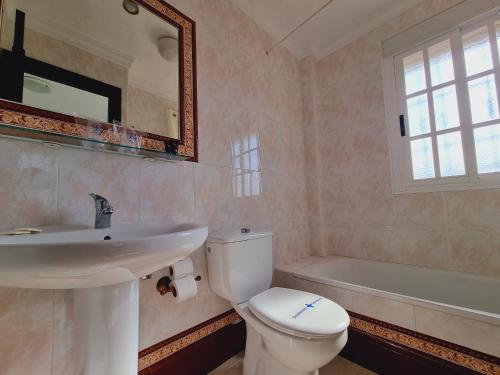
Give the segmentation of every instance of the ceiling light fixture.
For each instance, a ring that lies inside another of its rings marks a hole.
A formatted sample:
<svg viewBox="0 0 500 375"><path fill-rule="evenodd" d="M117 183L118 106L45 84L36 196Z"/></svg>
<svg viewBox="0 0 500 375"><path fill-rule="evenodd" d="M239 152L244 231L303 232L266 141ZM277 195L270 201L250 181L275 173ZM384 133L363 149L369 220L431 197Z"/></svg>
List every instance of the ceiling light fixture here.
<svg viewBox="0 0 500 375"><path fill-rule="evenodd" d="M38 94L47 94L51 92L52 90L52 85L40 78L28 75L24 76L23 88L24 88Z"/></svg>
<svg viewBox="0 0 500 375"><path fill-rule="evenodd" d="M137 15L139 12L139 5L133 0L124 0L123 3L123 7L127 13L131 14L132 15Z"/></svg>
<svg viewBox="0 0 500 375"><path fill-rule="evenodd" d="M170 36L165 36L158 39L158 50L160 54L166 61L171 62L176 62L178 59L178 41L176 37Z"/></svg>

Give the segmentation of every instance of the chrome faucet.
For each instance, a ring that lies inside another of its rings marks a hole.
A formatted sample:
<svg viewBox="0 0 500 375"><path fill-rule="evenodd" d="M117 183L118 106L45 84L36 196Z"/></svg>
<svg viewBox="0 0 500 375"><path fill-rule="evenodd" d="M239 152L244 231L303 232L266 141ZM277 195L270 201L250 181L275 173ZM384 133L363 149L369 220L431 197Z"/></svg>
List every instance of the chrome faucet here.
<svg viewBox="0 0 500 375"><path fill-rule="evenodd" d="M96 210L95 221L95 229L111 228L111 215L113 214L114 210L107 199L97 194L91 193L90 196L94 199L95 203Z"/></svg>

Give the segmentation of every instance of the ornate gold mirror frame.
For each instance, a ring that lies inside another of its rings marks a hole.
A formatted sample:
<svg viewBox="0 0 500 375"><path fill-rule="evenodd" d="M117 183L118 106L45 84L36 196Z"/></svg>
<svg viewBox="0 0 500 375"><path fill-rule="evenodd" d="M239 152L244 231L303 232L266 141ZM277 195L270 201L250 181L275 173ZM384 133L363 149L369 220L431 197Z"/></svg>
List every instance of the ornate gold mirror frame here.
<svg viewBox="0 0 500 375"><path fill-rule="evenodd" d="M0 99L0 135L45 141L145 156L154 157L175 158L175 154L180 158L198 162L197 133L196 54L196 31L195 22L173 7L162 0L135 0L139 5L168 22L179 30L179 117L180 139L174 139L107 123L100 123L86 119L40 109L7 100ZM0 0L0 31L3 6L3 0Z"/></svg>

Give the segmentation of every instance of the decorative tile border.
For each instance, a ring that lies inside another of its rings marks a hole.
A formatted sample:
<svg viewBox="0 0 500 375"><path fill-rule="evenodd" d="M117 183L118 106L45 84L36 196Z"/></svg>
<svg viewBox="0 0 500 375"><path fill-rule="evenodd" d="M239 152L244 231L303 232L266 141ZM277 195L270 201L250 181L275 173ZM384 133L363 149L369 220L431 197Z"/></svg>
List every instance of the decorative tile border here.
<svg viewBox="0 0 500 375"><path fill-rule="evenodd" d="M21 112L0 108L0 123L21 128L67 136L74 137L86 140L93 140L105 143L110 143L123 146L140 148L154 151L165 152L165 143L161 141L144 137L142 135L125 128L116 127L114 128L105 124L96 123L92 124L84 120L85 124L76 122L71 122L33 115Z"/></svg>
<svg viewBox="0 0 500 375"><path fill-rule="evenodd" d="M383 339L423 353L485 375L500 375L500 359L492 356L409 330L381 321L355 313L349 312L351 319L350 329L354 329ZM232 310L169 339L141 352L139 357L139 371L144 370L173 355L204 338L228 326L243 320L234 310Z"/></svg>
<svg viewBox="0 0 500 375"><path fill-rule="evenodd" d="M355 313L349 312L351 319L350 327L361 331L424 353L483 374L490 375L500 375L500 359L492 356L469 349L409 330L387 323Z"/></svg>
<svg viewBox="0 0 500 375"><path fill-rule="evenodd" d="M233 310L227 313L199 325L190 330L173 337L173 339L167 340L155 346L151 349L147 349L141 352L139 358L139 372L157 363L187 347L227 326L240 322L243 319Z"/></svg>

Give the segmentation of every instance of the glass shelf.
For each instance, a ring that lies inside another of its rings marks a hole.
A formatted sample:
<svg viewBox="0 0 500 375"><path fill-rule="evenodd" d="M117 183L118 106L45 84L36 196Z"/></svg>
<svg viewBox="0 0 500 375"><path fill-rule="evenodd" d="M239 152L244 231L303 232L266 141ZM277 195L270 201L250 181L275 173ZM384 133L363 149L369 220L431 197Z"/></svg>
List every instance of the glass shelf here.
<svg viewBox="0 0 500 375"><path fill-rule="evenodd" d="M171 153L155 151L142 148L133 147L95 140L79 138L66 135L40 131L32 129L19 127L0 123L0 138L15 139L40 143L59 145L63 147L68 147L119 154L130 156L140 157L144 159L149 159L171 161L186 161L188 157Z"/></svg>

